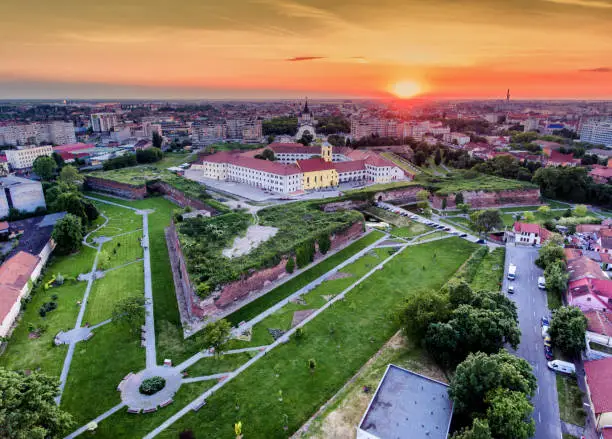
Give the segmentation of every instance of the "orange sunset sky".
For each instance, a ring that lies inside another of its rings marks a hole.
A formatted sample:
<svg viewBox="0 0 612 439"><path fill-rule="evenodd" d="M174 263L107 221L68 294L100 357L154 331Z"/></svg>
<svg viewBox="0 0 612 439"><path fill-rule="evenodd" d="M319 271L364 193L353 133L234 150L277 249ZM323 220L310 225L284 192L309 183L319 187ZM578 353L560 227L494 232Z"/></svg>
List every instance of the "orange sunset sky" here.
<svg viewBox="0 0 612 439"><path fill-rule="evenodd" d="M64 0L0 0L0 98L248 98L343 97L390 97L398 81L416 84L415 93L428 97L468 98L503 97L509 87L514 98L569 98L612 99L612 0L420 0L325 0L107 0L99 2Z"/></svg>

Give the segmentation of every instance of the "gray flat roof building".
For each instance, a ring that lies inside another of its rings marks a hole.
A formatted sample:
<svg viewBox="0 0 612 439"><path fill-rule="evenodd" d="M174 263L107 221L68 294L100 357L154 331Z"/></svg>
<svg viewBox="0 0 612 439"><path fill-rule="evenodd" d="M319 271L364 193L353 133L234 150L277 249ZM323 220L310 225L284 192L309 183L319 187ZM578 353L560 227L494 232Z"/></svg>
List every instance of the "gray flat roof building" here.
<svg viewBox="0 0 612 439"><path fill-rule="evenodd" d="M448 397L448 385L394 365L390 364L387 369L369 406L365 413L357 430L357 439L447 439L453 411L452 401Z"/></svg>

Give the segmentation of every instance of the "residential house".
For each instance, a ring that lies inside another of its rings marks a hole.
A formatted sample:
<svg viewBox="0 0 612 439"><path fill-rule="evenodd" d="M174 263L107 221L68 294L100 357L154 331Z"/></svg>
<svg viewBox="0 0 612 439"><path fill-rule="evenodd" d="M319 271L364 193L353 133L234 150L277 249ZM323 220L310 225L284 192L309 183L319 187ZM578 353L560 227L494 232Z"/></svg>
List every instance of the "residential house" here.
<svg viewBox="0 0 612 439"><path fill-rule="evenodd" d="M595 333L610 337L612 337L612 313L606 311L596 310L590 310L583 313L587 319L587 330Z"/></svg>
<svg viewBox="0 0 612 439"><path fill-rule="evenodd" d="M585 377L587 386L587 394L591 409L595 417L597 431L601 433L602 437L606 438L612 429L612 372L612 357L604 359L584 362Z"/></svg>
<svg viewBox="0 0 612 439"><path fill-rule="evenodd" d="M595 279L586 277L578 280L570 281L567 294L568 303L572 306L580 308L583 312L595 310L603 311L607 312L612 310L612 280L606 279Z"/></svg>
<svg viewBox="0 0 612 439"><path fill-rule="evenodd" d="M552 234L553 233L538 224L515 222L513 228L515 235L515 243L525 245L538 245L542 244L549 239Z"/></svg>

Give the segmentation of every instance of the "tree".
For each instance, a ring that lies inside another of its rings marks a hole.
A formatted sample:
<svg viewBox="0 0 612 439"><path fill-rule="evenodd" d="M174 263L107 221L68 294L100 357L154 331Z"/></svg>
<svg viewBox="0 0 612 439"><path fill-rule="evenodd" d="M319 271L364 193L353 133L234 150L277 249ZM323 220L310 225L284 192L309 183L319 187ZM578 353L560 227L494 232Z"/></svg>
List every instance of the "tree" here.
<svg viewBox="0 0 612 439"><path fill-rule="evenodd" d="M316 361L314 358L310 358L308 361L308 366L311 373L314 373L315 370L317 365Z"/></svg>
<svg viewBox="0 0 612 439"><path fill-rule="evenodd" d="M231 325L226 319L221 319L207 325L204 330L204 344L209 348L213 348L217 354L221 351L228 340L231 332Z"/></svg>
<svg viewBox="0 0 612 439"><path fill-rule="evenodd" d="M444 210L447 208L447 198L445 197L443 198L442 199L442 203L441 207L443 211Z"/></svg>
<svg viewBox="0 0 612 439"><path fill-rule="evenodd" d="M528 396L533 396L537 386L536 379L528 362L510 354L503 349L500 353L490 355L480 352L469 355L456 369L449 388L449 396L453 400L455 412L466 415L476 415L485 413L487 406L486 397L490 391L500 388L521 392Z"/></svg>
<svg viewBox="0 0 612 439"><path fill-rule="evenodd" d="M53 152L52 154L52 158L55 160L57 167L61 169L64 165L65 164L64 160L61 156L61 155L56 152Z"/></svg>
<svg viewBox="0 0 612 439"><path fill-rule="evenodd" d="M488 233L494 229L502 228L503 222L500 211L496 209L488 209L474 212L469 216L476 230L482 233Z"/></svg>
<svg viewBox="0 0 612 439"><path fill-rule="evenodd" d="M153 163L158 161L163 158L163 153L161 149L152 147L152 148L141 149L136 151L136 159L137 163Z"/></svg>
<svg viewBox="0 0 612 439"><path fill-rule="evenodd" d="M428 207L429 205L429 199L430 193L426 190L419 190L416 195L417 202L417 206L423 209Z"/></svg>
<svg viewBox="0 0 612 439"><path fill-rule="evenodd" d="M464 214L468 214L471 208L471 205L468 203L459 203L458 205L457 203L457 208Z"/></svg>
<svg viewBox="0 0 612 439"><path fill-rule="evenodd" d="M67 165L62 168L59 175L59 180L60 182L69 186L78 186L82 184L83 180L79 174L77 169L71 165Z"/></svg>
<svg viewBox="0 0 612 439"><path fill-rule="evenodd" d="M442 160L441 150L438 148L435 153L434 158L434 162L436 166L439 166L441 164Z"/></svg>
<svg viewBox="0 0 612 439"><path fill-rule="evenodd" d="M400 314L400 319L402 326L407 334L414 340L419 340L424 337L431 323L447 321L450 315L449 310L449 304L447 296L438 292L422 290L408 296L404 308Z"/></svg>
<svg viewBox="0 0 612 439"><path fill-rule="evenodd" d="M545 205L541 206L540 206L537 211L544 217L547 218L551 215L551 210L549 206Z"/></svg>
<svg viewBox="0 0 612 439"><path fill-rule="evenodd" d="M321 254L325 254L330 250L331 246L331 242L329 234L325 233L319 237L317 241L318 243L318 247L319 251Z"/></svg>
<svg viewBox="0 0 612 439"><path fill-rule="evenodd" d="M287 261L286 267L285 267L287 272L292 274L295 269L295 260L293 256L290 256Z"/></svg>
<svg viewBox="0 0 612 439"><path fill-rule="evenodd" d="M458 192L455 196L455 203L457 206L464 203L464 197L462 192Z"/></svg>
<svg viewBox="0 0 612 439"><path fill-rule="evenodd" d="M535 262L538 267L545 269L551 264L558 261L564 261L565 257L564 248L555 241L553 240L549 240L539 249L539 255Z"/></svg>
<svg viewBox="0 0 612 439"><path fill-rule="evenodd" d="M153 131L152 136L152 146L161 150L161 149L163 145L163 139L161 135L156 131Z"/></svg>
<svg viewBox="0 0 612 439"><path fill-rule="evenodd" d="M35 159L33 166L33 171L43 180L50 180L54 175L57 169L57 163L52 157L48 156L40 156Z"/></svg>
<svg viewBox="0 0 612 439"><path fill-rule="evenodd" d="M258 159L271 161L275 161L276 159L274 152L270 149L267 148L263 150L261 154L257 154L253 157Z"/></svg>
<svg viewBox="0 0 612 439"><path fill-rule="evenodd" d="M429 353L439 365L445 368L449 368L457 363L457 352L459 348L460 340L460 334L454 328L451 323L430 323L424 339L424 343L426 348Z"/></svg>
<svg viewBox="0 0 612 439"><path fill-rule="evenodd" d="M454 435L451 439L493 439L489 425L487 420L475 418L473 421L472 427L468 429L465 429L461 432Z"/></svg>
<svg viewBox="0 0 612 439"><path fill-rule="evenodd" d="M566 291L567 287L568 275L565 268L565 263L562 261L555 261L547 266L544 271L544 275L546 284L546 288L548 291L558 295L560 297Z"/></svg>
<svg viewBox="0 0 612 439"><path fill-rule="evenodd" d="M83 233L82 223L80 218L71 214L66 214L63 218L57 221L52 232L52 237L56 244L56 251L61 254L68 254L78 250L82 247Z"/></svg>
<svg viewBox="0 0 612 439"><path fill-rule="evenodd" d="M573 212L574 216L583 217L584 217L588 214L588 210L587 206L583 205L577 205L573 210Z"/></svg>
<svg viewBox="0 0 612 439"><path fill-rule="evenodd" d="M528 223L533 223L535 220L535 215L530 211L525 211L523 217L524 221Z"/></svg>
<svg viewBox="0 0 612 439"><path fill-rule="evenodd" d="M305 130L302 135L302 136L298 141L298 143L300 143L304 145L305 146L309 146L312 141L314 140L314 136L307 130Z"/></svg>
<svg viewBox="0 0 612 439"><path fill-rule="evenodd" d="M469 284L463 280L459 281L451 281L448 286L449 300L452 307L455 308L463 304L471 304L475 297L475 296Z"/></svg>
<svg viewBox="0 0 612 439"><path fill-rule="evenodd" d="M586 348L586 343L585 338L587 326L587 319L579 308L575 307L561 307L555 312L551 321L549 332L553 346L557 347L564 353L568 355L577 355Z"/></svg>
<svg viewBox="0 0 612 439"><path fill-rule="evenodd" d="M54 399L59 393L59 383L57 379L37 372L28 375L0 368L0 415L0 437L8 439L41 439L62 437L66 431L72 427L73 423L71 415L59 408Z"/></svg>
<svg viewBox="0 0 612 439"><path fill-rule="evenodd" d="M120 323L128 325L132 332L138 332L145 318L145 307L146 301L144 297L138 296L130 296L124 298L113 307L112 318L113 323Z"/></svg>
<svg viewBox="0 0 612 439"><path fill-rule="evenodd" d="M509 391L499 388L488 394L487 401L490 406L487 411L487 417L492 435L497 439L530 439L535 433L535 422L532 418L533 407L526 397L524 393L516 391Z"/></svg>

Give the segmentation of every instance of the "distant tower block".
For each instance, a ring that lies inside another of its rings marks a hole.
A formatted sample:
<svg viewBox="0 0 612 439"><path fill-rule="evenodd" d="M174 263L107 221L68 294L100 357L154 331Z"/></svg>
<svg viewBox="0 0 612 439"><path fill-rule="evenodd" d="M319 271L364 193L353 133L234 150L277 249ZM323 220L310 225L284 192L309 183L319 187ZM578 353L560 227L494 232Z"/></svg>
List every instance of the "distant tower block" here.
<svg viewBox="0 0 612 439"><path fill-rule="evenodd" d="M510 99L510 89L507 89L506 100L507 103L509 103Z"/></svg>

